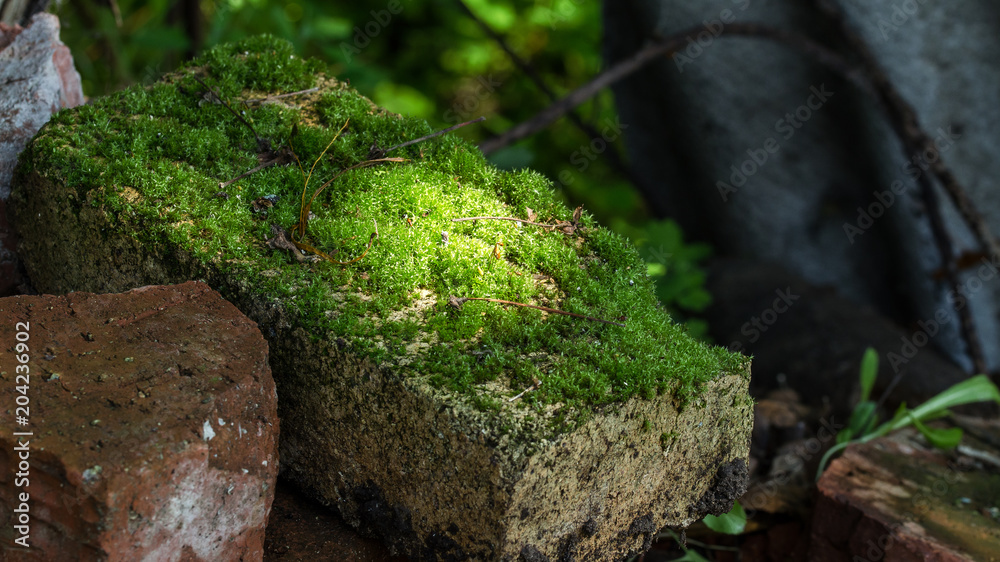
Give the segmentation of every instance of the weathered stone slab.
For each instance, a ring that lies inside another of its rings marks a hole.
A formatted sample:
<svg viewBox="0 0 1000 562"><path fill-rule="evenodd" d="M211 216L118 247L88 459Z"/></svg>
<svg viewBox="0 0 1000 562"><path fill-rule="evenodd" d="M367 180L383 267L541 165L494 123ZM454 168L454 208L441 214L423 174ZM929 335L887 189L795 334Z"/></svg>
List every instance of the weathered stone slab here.
<svg viewBox="0 0 1000 562"><path fill-rule="evenodd" d="M922 560L950 561L995 560L1000 552L1000 478L997 474L1000 451L997 446L998 421L967 418L964 422L966 434L956 452L949 453L931 448L916 430L909 428L867 443L850 447L827 468L818 484L819 494L813 522L809 559L819 561L859 559L897 561Z"/></svg>
<svg viewBox="0 0 1000 562"><path fill-rule="evenodd" d="M530 171L504 173L488 165L476 148L450 134L388 153L407 160L359 169L334 179L337 172L370 158L370 154L431 132L426 123L387 113L291 52L290 45L266 37L212 50L190 66L147 89L132 89L55 117L23 153L12 198L13 216L25 239L20 248L34 285L43 291L121 290L138 285L202 278L258 323L270 346L270 363L278 386L282 471L362 531L381 536L396 551L421 559L616 559L645 548L660 527L688 525L708 512L726 511L745 486L751 415L748 359L694 341L658 307L645 266L625 241L557 202L548 180ZM348 266L310 260L276 235L300 221L304 176L295 165L279 164L227 183L270 159L288 163L289 146L308 169L317 161L307 192L332 181L311 203L306 242L346 263L367 252ZM532 309L454 297L485 297L536 305L616 322L622 326ZM498 220L452 222L456 217L529 217L558 229ZM195 73L251 121L255 133L207 91Z"/></svg>
<svg viewBox="0 0 1000 562"><path fill-rule="evenodd" d="M204 283L191 282L171 287L143 287L124 294L100 295L79 292L63 296L17 296L0 299L0 400L11 429L31 435L0 434L0 526L3 530L1 560L262 560L265 529L277 474L277 397L267 362L267 345L254 324ZM26 418L27 425L14 425L15 416Z"/></svg>
<svg viewBox="0 0 1000 562"><path fill-rule="evenodd" d="M49 118L53 112L65 107L73 107L84 103L79 74L75 70L69 49L59 40L59 19L51 14L36 14L27 28L0 24L0 125L0 297L16 293L16 288L23 282L14 249L16 234L8 225L5 209L17 156L28 141Z"/></svg>

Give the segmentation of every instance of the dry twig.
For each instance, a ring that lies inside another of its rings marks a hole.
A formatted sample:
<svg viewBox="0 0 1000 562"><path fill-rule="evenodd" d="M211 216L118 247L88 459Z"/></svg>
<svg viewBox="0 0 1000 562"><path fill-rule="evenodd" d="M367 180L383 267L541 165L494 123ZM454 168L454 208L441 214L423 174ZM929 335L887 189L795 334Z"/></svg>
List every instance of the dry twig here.
<svg viewBox="0 0 1000 562"><path fill-rule="evenodd" d="M408 141L395 145L387 149L383 150L374 145L370 148L369 159L374 160L380 159L390 152L394 150L430 139L444 134L465 126L486 120L484 116L479 118L461 123L433 133Z"/></svg>
<svg viewBox="0 0 1000 562"><path fill-rule="evenodd" d="M315 92L319 90L319 86L307 89L288 93L269 96L262 98L257 98L246 100L246 103L262 103L278 99L302 95Z"/></svg>
<svg viewBox="0 0 1000 562"><path fill-rule="evenodd" d="M572 221L559 221L554 224L547 224L511 217L480 216L476 217L465 217L452 219L452 222L458 222L484 220L502 220L515 222L542 227L549 230L558 229L567 234L572 234L579 229L579 225L582 215L582 206L578 206L574 211Z"/></svg>
<svg viewBox="0 0 1000 562"><path fill-rule="evenodd" d="M471 10L463 0L455 0L459 6L488 36L492 38L508 56L513 63L522 71L551 102L557 102L558 98L552 90L531 64L517 55L504 38ZM643 182L642 178L636 175L629 166L625 163L617 150L611 150L604 152L614 168L634 184L638 185ZM590 139L602 138L604 136L592 125L585 122L575 108L568 110L567 115L572 123Z"/></svg>
<svg viewBox="0 0 1000 562"><path fill-rule="evenodd" d="M685 30L656 42L638 51L630 57L618 62L586 84L575 90L561 100L549 106L530 119L517 125L495 138L480 143L480 149L487 154L509 145L546 127L572 109L588 100L604 88L628 76L659 57L669 55L687 46L687 38L703 31L703 26ZM767 38L787 44L810 55L862 89L872 91L868 82L837 53L802 35L762 25L749 23L733 23L726 26L720 37L746 36Z"/></svg>
<svg viewBox="0 0 1000 562"><path fill-rule="evenodd" d="M535 309L550 313L575 317L588 320L625 327L625 324L620 323L584 315L541 306L498 299L477 297L460 297L450 296L449 301L449 305L459 310L463 304L469 300L476 300Z"/></svg>
<svg viewBox="0 0 1000 562"><path fill-rule="evenodd" d="M541 385L541 381L537 378L533 378L533 384L518 394L508 399L509 402L513 402L520 398L530 391L537 390Z"/></svg>

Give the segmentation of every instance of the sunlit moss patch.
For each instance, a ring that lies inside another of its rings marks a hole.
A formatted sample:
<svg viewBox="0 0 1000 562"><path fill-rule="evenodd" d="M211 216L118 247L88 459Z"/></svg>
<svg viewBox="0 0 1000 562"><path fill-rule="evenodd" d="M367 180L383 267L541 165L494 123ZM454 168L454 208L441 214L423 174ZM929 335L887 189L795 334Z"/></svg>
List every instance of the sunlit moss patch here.
<svg viewBox="0 0 1000 562"><path fill-rule="evenodd" d="M358 354L427 378L439 387L471 395L475 404L486 410L530 387L516 404L542 411L557 403L578 413L638 396L646 399L666 393L685 401L701 383L725 373L746 373L745 358L693 341L658 305L646 267L626 240L597 225L585 211L572 234L505 220L451 221L456 218L480 216L528 218L547 224L572 220L573 212L554 196L549 179L529 170L505 173L488 164L476 147L447 134L390 153L407 160L351 171L330 184L312 203L306 241L343 262L361 255L376 227L378 235L364 259L346 267L269 247L275 225L289 230L299 219L305 175L295 163L276 164L222 187L283 149L291 149L307 172L344 123L350 123L315 166L307 191L309 195L339 171L369 158L373 151L432 133L426 122L387 113L343 84L322 75L323 64L298 58L286 42L264 36L214 49L151 88L135 87L56 116L35 141L32 150L48 152L47 162L79 192L67 205L102 207L114 226L105 235L135 237L145 244L175 245L210 268L247 279L253 290L284 303L315 338L342 338ZM458 308L449 304L450 296L494 298L546 307L622 323L624 327L492 302L468 301ZM221 104L202 82L227 102Z"/></svg>

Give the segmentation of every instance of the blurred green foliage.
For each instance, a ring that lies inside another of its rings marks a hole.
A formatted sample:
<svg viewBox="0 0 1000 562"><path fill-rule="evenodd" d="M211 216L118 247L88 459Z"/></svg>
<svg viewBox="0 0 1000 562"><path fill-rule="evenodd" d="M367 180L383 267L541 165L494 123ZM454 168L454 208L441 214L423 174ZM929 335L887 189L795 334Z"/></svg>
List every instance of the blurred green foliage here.
<svg viewBox="0 0 1000 562"><path fill-rule="evenodd" d="M632 228L617 221L613 228L630 237L638 248L641 258L647 263L647 273L656 283L657 296L673 313L676 320L684 322L692 336L705 340L708 332L706 322L694 316L711 304L711 296L705 288L706 276L700 263L711 255L711 247L704 243L685 243L680 227L673 221L650 221L640 228Z"/></svg>
<svg viewBox="0 0 1000 562"><path fill-rule="evenodd" d="M586 82L602 70L600 3L580 0L464 0L467 12L459 0L384 0L333 4L314 0L151 0L83 0L55 4L62 23L62 39L72 50L87 96L100 96L137 82L148 84L206 48L265 32L291 41L299 54L324 59L338 78L347 79L362 94L392 111L425 119L436 129L486 115L486 122L460 129L457 134L477 143L529 118L552 102L482 27L483 23L504 39L510 49L529 64L558 99ZM490 155L490 160L500 168L515 169L529 166L552 178L571 207L582 204L600 221L644 244L651 275L658 280L661 301L674 311L698 312L709 302L697 262L708 254L703 246L685 246L676 225L670 222L651 222L640 195L613 164L615 155L624 160L621 132L611 93L607 90L576 110L583 121L594 127L589 135L566 117L529 138Z"/></svg>

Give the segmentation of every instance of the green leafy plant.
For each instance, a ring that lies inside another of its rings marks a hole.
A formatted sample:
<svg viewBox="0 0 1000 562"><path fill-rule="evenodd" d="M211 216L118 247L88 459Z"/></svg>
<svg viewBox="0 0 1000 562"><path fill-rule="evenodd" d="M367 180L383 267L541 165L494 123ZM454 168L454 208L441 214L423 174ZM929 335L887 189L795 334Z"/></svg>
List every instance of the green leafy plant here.
<svg viewBox="0 0 1000 562"><path fill-rule="evenodd" d="M656 294L661 303L677 320L685 325L692 337L707 340L707 323L693 316L704 310L713 300L705 287L706 275L700 263L711 255L711 247L707 244L685 242L680 228L673 220L650 221L639 228L619 222L613 223L612 228L630 237L634 242L646 266L645 273L656 283Z"/></svg>
<svg viewBox="0 0 1000 562"><path fill-rule="evenodd" d="M719 533L734 535L741 534L745 528L747 517L745 511L738 502L734 502L733 508L727 513L718 516L706 515L702 521L712 530ZM731 550L731 547L714 546L692 540L682 541L672 530L668 530L658 535L656 539L672 538L685 553L679 558L675 558L670 562L708 562L708 560L696 551L688 548L686 542L700 547L717 550ZM630 562L638 558L633 557Z"/></svg>
<svg viewBox="0 0 1000 562"><path fill-rule="evenodd" d="M876 414L877 404L869 398L877 376L879 358L877 352L872 348L868 348L863 355L860 370L860 389L861 393L859 401L853 411L846 428L840 431L837 436L837 444L849 442L853 437L865 435L871 432L877 419Z"/></svg>
<svg viewBox="0 0 1000 562"><path fill-rule="evenodd" d="M932 429L923 422L949 415L948 408L964 404L985 401L994 401L1000 404L1000 390L986 376L981 374L954 385L912 410L902 403L891 419L876 427L877 419L876 404L870 400L870 394L877 374L878 360L877 352L869 347L864 354L860 368L861 399L853 411L847 427L837 435L837 444L828 450L821 460L816 476L818 480L831 457L853 444L867 442L896 430L912 425L935 447L943 449L953 448L962 440L961 428Z"/></svg>
<svg viewBox="0 0 1000 562"><path fill-rule="evenodd" d="M726 534L737 535L743 532L746 526L747 519L746 512L737 500L729 512L718 516L711 515L707 515L703 518L703 522L711 529L716 532Z"/></svg>

